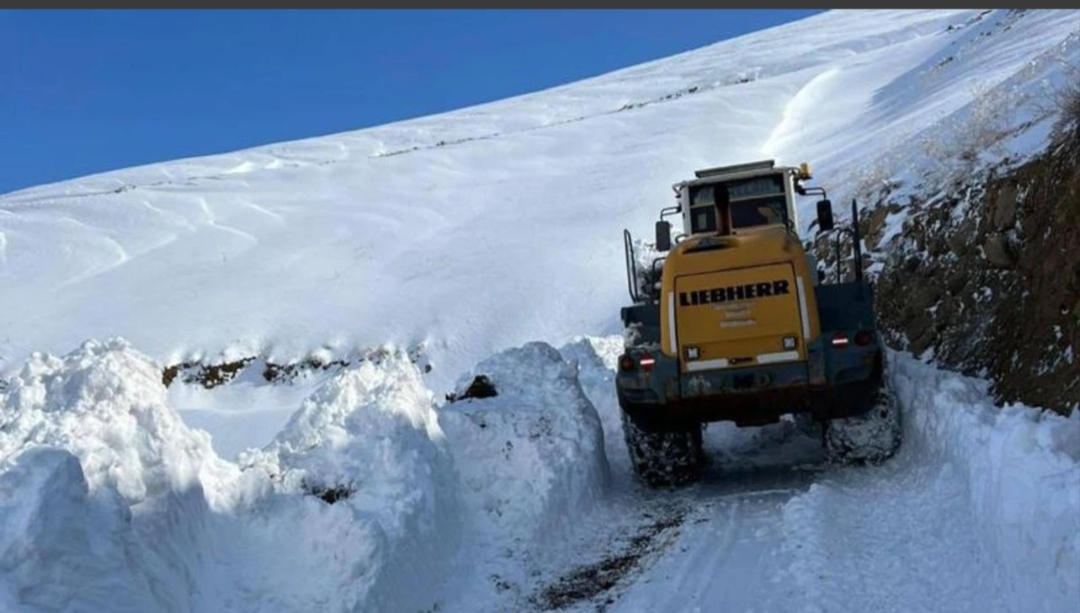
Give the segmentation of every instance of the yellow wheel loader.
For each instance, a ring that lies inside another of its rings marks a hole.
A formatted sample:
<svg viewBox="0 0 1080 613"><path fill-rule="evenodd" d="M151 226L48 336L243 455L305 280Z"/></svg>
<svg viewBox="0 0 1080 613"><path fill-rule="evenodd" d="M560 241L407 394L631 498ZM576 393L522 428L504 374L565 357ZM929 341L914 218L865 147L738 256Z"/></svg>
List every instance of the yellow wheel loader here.
<svg viewBox="0 0 1080 613"><path fill-rule="evenodd" d="M780 167L768 160L696 171L695 178L673 185L678 205L662 209L656 227L656 258L642 263L629 232L624 230L627 270L632 305L620 309L626 335L615 381L626 443L635 472L649 486L674 485L695 481L703 469L702 424L726 420L747 428L777 422L786 414L820 423L826 456L835 461L879 462L893 455L900 444L900 411L884 381L885 353L875 320L873 285L864 280L856 204L852 203L851 227L835 229L831 204L823 188L804 185L812 178L808 166ZM852 233L851 281L841 279L839 251L836 278L831 283L799 241L796 198L817 194L817 230ZM680 215L683 231L673 239L668 215Z"/></svg>

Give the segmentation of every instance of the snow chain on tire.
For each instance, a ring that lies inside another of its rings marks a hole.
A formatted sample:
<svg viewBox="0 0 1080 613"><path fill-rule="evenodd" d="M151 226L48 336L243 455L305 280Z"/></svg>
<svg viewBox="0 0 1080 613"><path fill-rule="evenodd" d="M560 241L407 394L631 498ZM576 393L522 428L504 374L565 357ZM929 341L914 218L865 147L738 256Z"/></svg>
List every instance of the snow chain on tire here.
<svg viewBox="0 0 1080 613"><path fill-rule="evenodd" d="M886 383L875 396L872 408L863 415L847 418L830 420L824 424L823 443L827 461L837 463L881 463L894 455L900 446L902 437L902 424L901 409L893 391Z"/></svg>
<svg viewBox="0 0 1080 613"><path fill-rule="evenodd" d="M694 424L686 429L672 432L653 432L640 428L625 411L620 411L625 441L633 468L638 477L649 487L677 486L691 483L699 479L704 466L704 455L702 447L702 431L700 425Z"/></svg>

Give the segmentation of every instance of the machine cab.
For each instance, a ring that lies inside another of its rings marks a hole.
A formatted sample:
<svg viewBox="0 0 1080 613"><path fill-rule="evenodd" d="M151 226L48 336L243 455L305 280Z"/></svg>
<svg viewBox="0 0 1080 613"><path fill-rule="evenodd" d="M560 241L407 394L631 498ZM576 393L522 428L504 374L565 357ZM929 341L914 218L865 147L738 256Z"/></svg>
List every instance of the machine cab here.
<svg viewBox="0 0 1080 613"><path fill-rule="evenodd" d="M773 160L695 171L696 178L673 185L677 196L683 224L682 238L703 234L735 235L751 233L763 228L781 226L795 233L798 226L795 193L799 191L799 181L810 178L809 169L805 163L798 167L776 167Z"/></svg>

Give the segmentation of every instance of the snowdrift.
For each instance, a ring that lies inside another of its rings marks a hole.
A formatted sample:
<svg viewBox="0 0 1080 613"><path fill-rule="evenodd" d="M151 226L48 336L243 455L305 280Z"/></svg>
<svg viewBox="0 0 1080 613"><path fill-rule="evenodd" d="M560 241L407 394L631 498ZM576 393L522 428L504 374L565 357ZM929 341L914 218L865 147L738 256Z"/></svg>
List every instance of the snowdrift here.
<svg viewBox="0 0 1080 613"><path fill-rule="evenodd" d="M1021 406L994 407L987 390L988 383L933 369L903 353L890 356L891 377L905 411L907 445L912 445L938 463L956 465L967 478L972 512L979 539L1003 566L1004 591L1012 596L1010 609L1037 612L1075 611L1080 601L1080 411L1073 411L1070 418Z"/></svg>
<svg viewBox="0 0 1080 613"><path fill-rule="evenodd" d="M215 457L207 433L190 430L167 405L159 371L149 359L130 349L125 341L117 339L101 343L92 340L62 358L35 353L28 359L0 402L0 489L5 493L0 508L0 558L3 570L0 592L5 601L44 610L84 610L105 609L114 611L183 610L201 605L203 593L186 588L199 571L196 560L215 551L207 531L211 504L223 508L235 502L227 495L240 489L223 487L227 481L244 482L238 470Z"/></svg>
<svg viewBox="0 0 1080 613"><path fill-rule="evenodd" d="M581 336L560 347L559 351L566 360L577 365L578 379L582 388L596 409L604 426L605 442L609 448L616 447L622 455L626 453L621 435L621 422L617 398L613 392L615 388L615 375L618 358L624 348L624 337L620 334L607 336Z"/></svg>
<svg viewBox="0 0 1080 613"><path fill-rule="evenodd" d="M89 342L64 357L34 354L0 399L0 604L7 610L184 611L411 611L435 608L464 537L490 523L509 535L559 529L560 522L587 512L603 494L607 470L599 418L578 384L575 367L550 346L536 342L494 356L476 367L496 381L498 397L457 402L441 410L406 354L389 352L333 377L306 399L271 445L241 454L239 466L215 456L208 433L188 428L168 404L158 365L120 339Z"/></svg>
<svg viewBox="0 0 1080 613"><path fill-rule="evenodd" d="M154 363L129 348L126 342L117 339L102 343L91 340L63 358L40 354L32 355L13 382L0 409L0 467L7 463L13 456L30 447L46 445L67 449L79 458L91 489L112 487L133 504L169 491L185 489L201 481L213 481L227 466L214 455L208 433L187 429L181 418L167 407L165 389L161 384L160 370Z"/></svg>
<svg viewBox="0 0 1080 613"><path fill-rule="evenodd" d="M463 398L444 407L439 418L446 431L462 481L461 486L470 517L488 526L484 531L496 539L512 538L532 542L538 534L552 539L566 534L578 516L591 510L602 497L608 477L603 428L597 410L587 398L577 378L577 364L566 361L556 349L545 343L535 342L497 354L481 362L459 380L455 393L460 399L477 376L483 375L494 387L497 395L485 398Z"/></svg>
<svg viewBox="0 0 1080 613"><path fill-rule="evenodd" d="M133 538L130 510L115 488L105 488L91 492L78 458L66 450L42 446L17 454L15 465L0 475L0 577L0 610L9 611L38 610L61 610L110 603L114 612L154 611L158 606L147 579L132 562L139 552Z"/></svg>
<svg viewBox="0 0 1080 613"><path fill-rule="evenodd" d="M366 547L349 551L349 566L362 572L344 573L322 598L338 592L355 594L341 605L349 610L361 604L371 611L420 610L431 607L444 572L443 562L457 549L459 534L451 459L443 445L432 393L424 387L418 371L405 354L389 352L333 377L306 399L272 443L262 450L241 454L240 462L245 469L258 469L274 480L276 491L293 496L313 495L332 504L338 515L316 535L318 542L298 546L340 548L341 528L362 528Z"/></svg>

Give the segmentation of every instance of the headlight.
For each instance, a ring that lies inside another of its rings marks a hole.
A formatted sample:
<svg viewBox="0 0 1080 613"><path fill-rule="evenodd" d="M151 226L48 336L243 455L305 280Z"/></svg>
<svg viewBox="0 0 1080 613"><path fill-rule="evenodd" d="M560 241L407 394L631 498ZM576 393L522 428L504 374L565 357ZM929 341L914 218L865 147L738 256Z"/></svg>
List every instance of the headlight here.
<svg viewBox="0 0 1080 613"><path fill-rule="evenodd" d="M698 359L699 355L699 349L694 346L688 346L686 349L686 355L688 360L694 360Z"/></svg>
<svg viewBox="0 0 1080 613"><path fill-rule="evenodd" d="M792 350L796 348L797 344L797 340L795 336L788 335L790 336L784 336L782 340L783 349L788 350Z"/></svg>

